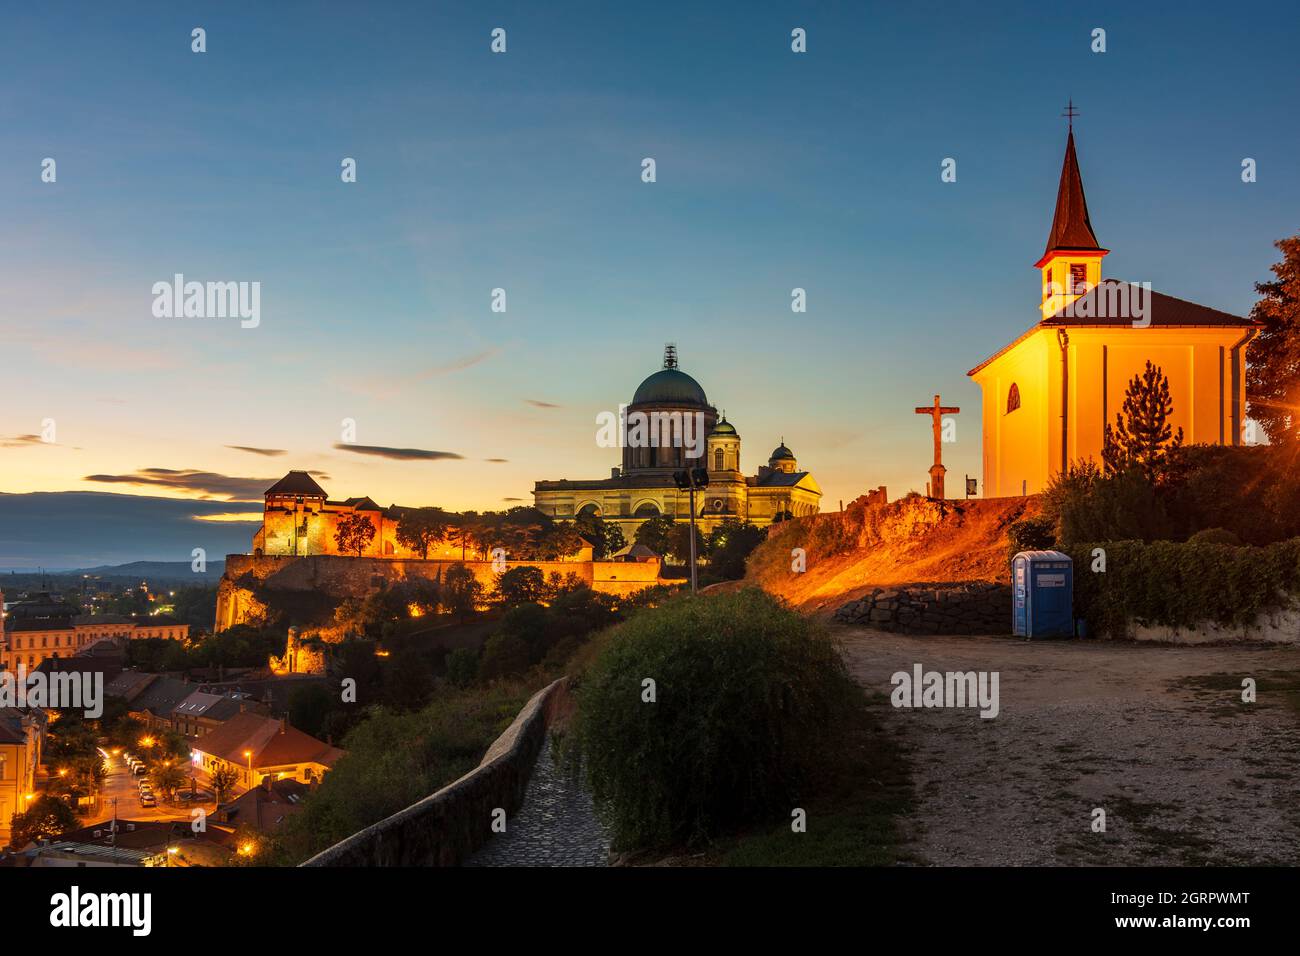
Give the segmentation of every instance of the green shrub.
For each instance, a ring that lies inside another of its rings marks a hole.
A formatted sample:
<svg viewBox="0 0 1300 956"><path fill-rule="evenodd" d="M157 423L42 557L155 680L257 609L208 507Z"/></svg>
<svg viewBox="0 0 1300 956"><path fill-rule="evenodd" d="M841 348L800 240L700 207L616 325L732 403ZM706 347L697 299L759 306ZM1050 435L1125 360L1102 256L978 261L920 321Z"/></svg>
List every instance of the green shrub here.
<svg viewBox="0 0 1300 956"><path fill-rule="evenodd" d="M1008 526L1009 550L1009 557L1013 557L1021 551L1049 550L1055 547L1056 541L1055 523L1050 517L1036 516L1013 522Z"/></svg>
<svg viewBox="0 0 1300 956"><path fill-rule="evenodd" d="M1241 546L1242 542L1240 538L1235 532L1222 528L1208 528L1197 532L1188 539L1189 544L1218 544L1236 546Z"/></svg>
<svg viewBox="0 0 1300 956"><path fill-rule="evenodd" d="M786 819L827 764L862 695L847 673L833 640L819 627L758 589L748 588L734 594L705 597L684 596L639 613L613 631L579 689L579 706L575 737L597 805L611 823L615 845L622 848L699 842L752 822ZM645 679L655 680L656 701L643 702Z"/></svg>
<svg viewBox="0 0 1300 956"><path fill-rule="evenodd" d="M1074 590L1076 616L1086 619L1093 634L1125 637L1129 621L1150 625L1193 626L1208 621L1228 625L1249 623L1262 611L1278 607L1300 592L1300 537L1261 548L1202 543L1124 541L1077 545L1066 549L1075 561ZM1105 550L1105 573L1092 572L1094 548Z"/></svg>
<svg viewBox="0 0 1300 956"><path fill-rule="evenodd" d="M473 648L463 647L452 650L446 658L446 677L449 683L458 688L464 688L473 683L477 676L478 668L478 654Z"/></svg>
<svg viewBox="0 0 1300 956"><path fill-rule="evenodd" d="M513 634L499 633L488 639L483 648L478 670L479 677L486 681L520 675L527 669L530 663L530 653L527 643L521 638Z"/></svg>

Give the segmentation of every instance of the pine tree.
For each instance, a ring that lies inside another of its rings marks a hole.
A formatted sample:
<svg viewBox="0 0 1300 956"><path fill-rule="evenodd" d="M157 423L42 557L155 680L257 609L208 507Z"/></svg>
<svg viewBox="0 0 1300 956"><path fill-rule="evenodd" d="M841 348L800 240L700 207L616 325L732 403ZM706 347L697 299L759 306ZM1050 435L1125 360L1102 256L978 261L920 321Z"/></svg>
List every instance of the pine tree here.
<svg viewBox="0 0 1300 956"><path fill-rule="evenodd" d="M1167 377L1149 359L1141 376L1135 375L1129 384L1121 412L1117 412L1114 426L1106 425L1104 435L1103 460L1107 474L1120 474L1132 467L1139 469L1149 482L1154 482L1165 473L1169 452L1182 447L1184 436L1181 426L1174 435L1168 420L1174 410Z"/></svg>
<svg viewBox="0 0 1300 956"><path fill-rule="evenodd" d="M1246 375L1249 417L1261 425L1271 443L1300 440L1300 370L1300 234L1274 243L1283 253L1283 261L1272 266L1276 281L1255 284L1261 297L1252 310L1251 318L1263 325L1260 333L1249 346L1250 363Z"/></svg>

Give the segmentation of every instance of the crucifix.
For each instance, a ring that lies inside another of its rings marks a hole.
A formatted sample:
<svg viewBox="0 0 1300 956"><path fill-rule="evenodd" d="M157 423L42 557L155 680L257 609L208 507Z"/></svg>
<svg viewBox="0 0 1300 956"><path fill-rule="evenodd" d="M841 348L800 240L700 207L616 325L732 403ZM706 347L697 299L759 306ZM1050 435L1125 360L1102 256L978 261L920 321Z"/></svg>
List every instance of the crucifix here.
<svg viewBox="0 0 1300 956"><path fill-rule="evenodd" d="M941 405L940 395L936 394L932 406L915 407L915 414L931 415L934 444L934 462L929 470L931 477L928 497L944 499L944 477L946 470L941 461L942 425L942 416L961 412L959 407L946 407Z"/></svg>
<svg viewBox="0 0 1300 956"><path fill-rule="evenodd" d="M1073 118L1079 115L1079 111L1073 107L1072 98L1069 101L1065 111L1060 115L1067 118L1068 121L1069 131L1072 132L1072 124Z"/></svg>

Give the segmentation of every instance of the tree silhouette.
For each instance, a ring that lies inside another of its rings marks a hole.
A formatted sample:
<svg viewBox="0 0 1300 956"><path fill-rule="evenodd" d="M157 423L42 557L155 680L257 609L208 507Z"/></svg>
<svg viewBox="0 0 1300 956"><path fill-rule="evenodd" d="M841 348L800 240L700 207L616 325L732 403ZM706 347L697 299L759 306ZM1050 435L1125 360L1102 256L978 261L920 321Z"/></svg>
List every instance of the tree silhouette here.
<svg viewBox="0 0 1300 956"><path fill-rule="evenodd" d="M353 553L359 557L364 549L369 546L376 533L374 525L367 516L358 511L345 515L339 520L335 534L335 540L340 552Z"/></svg>
<svg viewBox="0 0 1300 956"><path fill-rule="evenodd" d="M396 537L399 544L421 554L422 558L427 560L430 547L446 538L448 534L448 517L440 508L426 507L402 512L396 531Z"/></svg>
<svg viewBox="0 0 1300 956"><path fill-rule="evenodd" d="M1277 281L1256 284L1256 291L1262 296L1252 309L1251 318L1262 325L1259 336L1249 346L1251 360L1246 373L1249 416L1260 424L1272 443L1300 440L1300 234L1279 241L1275 244L1283 253L1283 261L1271 266Z"/></svg>
<svg viewBox="0 0 1300 956"><path fill-rule="evenodd" d="M1165 473L1169 452L1183 446L1183 428L1173 433L1168 421L1174 410L1167 379L1160 367L1147 360L1144 372L1130 381L1121 412L1117 412L1114 426L1106 425L1102 456L1107 474L1120 474L1133 467L1139 470L1152 483Z"/></svg>

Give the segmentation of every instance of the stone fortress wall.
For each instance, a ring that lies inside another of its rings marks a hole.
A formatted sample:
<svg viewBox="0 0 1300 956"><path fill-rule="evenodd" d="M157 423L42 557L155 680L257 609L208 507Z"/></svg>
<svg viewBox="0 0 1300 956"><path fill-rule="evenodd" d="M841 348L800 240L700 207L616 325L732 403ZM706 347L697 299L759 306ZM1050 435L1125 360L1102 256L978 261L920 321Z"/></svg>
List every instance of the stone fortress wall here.
<svg viewBox="0 0 1300 956"><path fill-rule="evenodd" d="M450 567L463 562L447 559L398 559L328 555L295 556L231 554L226 557L225 572L219 585L215 626L216 632L257 619L266 609L253 592L254 586L283 591L322 591L337 599L364 597L387 585L408 580L441 581ZM661 561L646 562L596 561L504 561L504 569L527 566L539 568L548 578L554 572L564 577L573 574L594 590L623 598L653 585L669 583L660 578ZM489 561L464 561L465 565L488 590L494 588L499 566Z"/></svg>

